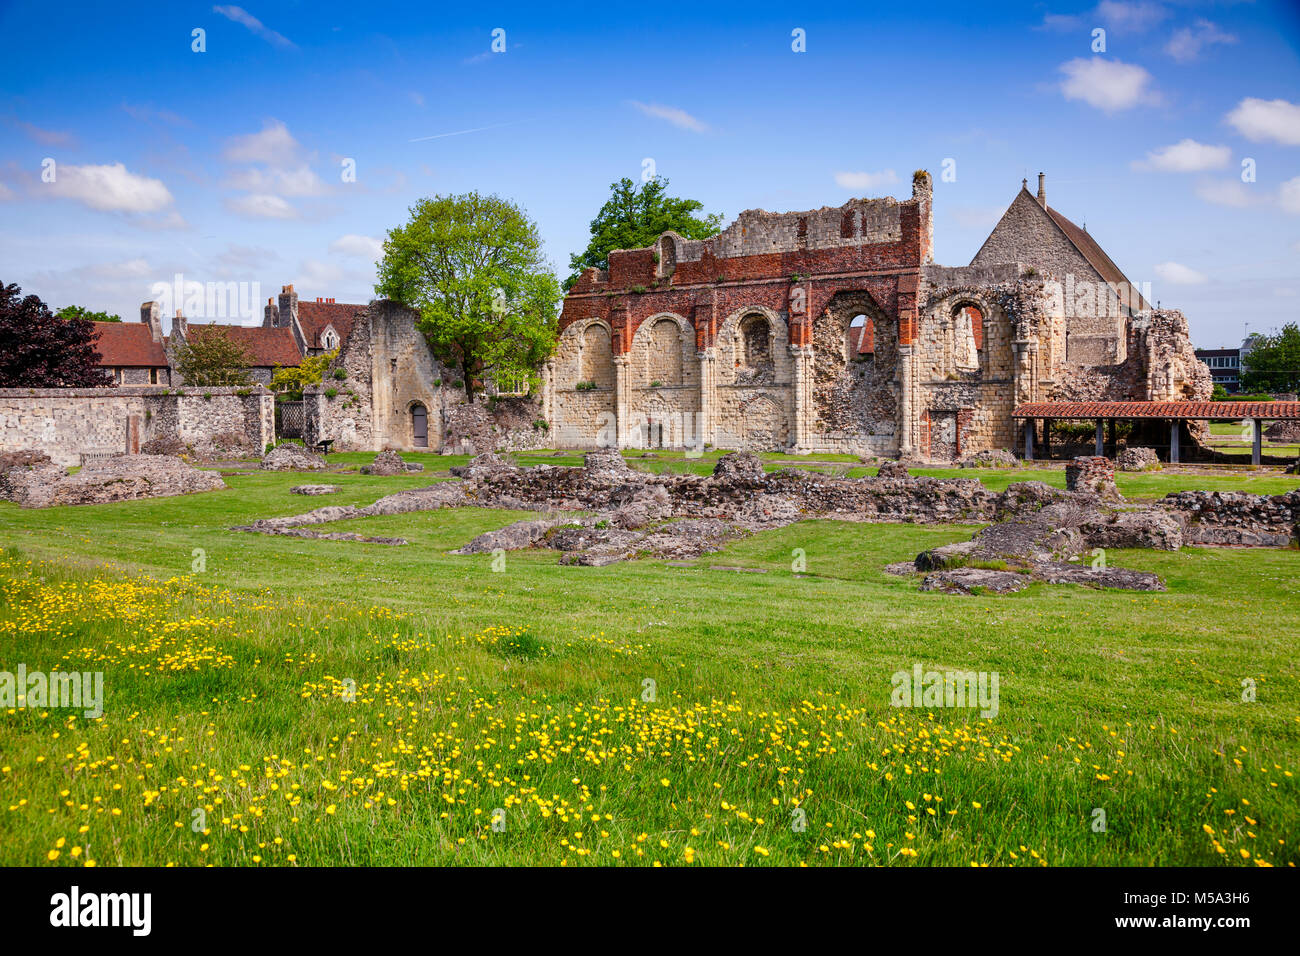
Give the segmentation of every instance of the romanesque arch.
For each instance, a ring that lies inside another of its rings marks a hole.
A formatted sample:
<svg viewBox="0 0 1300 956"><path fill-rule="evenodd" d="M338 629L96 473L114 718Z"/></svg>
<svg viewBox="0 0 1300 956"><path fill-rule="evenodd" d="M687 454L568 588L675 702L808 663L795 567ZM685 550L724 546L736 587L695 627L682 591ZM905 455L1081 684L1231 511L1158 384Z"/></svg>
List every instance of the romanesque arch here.
<svg viewBox="0 0 1300 956"><path fill-rule="evenodd" d="M715 340L722 382L738 385L768 385L787 382L789 378L788 326L779 313L765 307L751 306L735 310L721 324Z"/></svg>
<svg viewBox="0 0 1300 956"><path fill-rule="evenodd" d="M849 440L865 444L868 437L892 435L897 425L898 393L895 379L898 356L897 323L891 320L866 289L837 293L813 322L814 370L813 394L816 431L846 436ZM862 341L869 335L870 351L862 351Z"/></svg>
<svg viewBox="0 0 1300 956"><path fill-rule="evenodd" d="M580 356L580 381L594 384L598 388L612 388L614 384L614 373L611 334L610 328L603 322L591 322L583 331Z"/></svg>
<svg viewBox="0 0 1300 956"><path fill-rule="evenodd" d="M687 353L694 354L694 334L692 326L685 318L671 313L659 313L646 319L637 330L632 342L632 367L636 373L640 387L671 387L686 384L687 372Z"/></svg>

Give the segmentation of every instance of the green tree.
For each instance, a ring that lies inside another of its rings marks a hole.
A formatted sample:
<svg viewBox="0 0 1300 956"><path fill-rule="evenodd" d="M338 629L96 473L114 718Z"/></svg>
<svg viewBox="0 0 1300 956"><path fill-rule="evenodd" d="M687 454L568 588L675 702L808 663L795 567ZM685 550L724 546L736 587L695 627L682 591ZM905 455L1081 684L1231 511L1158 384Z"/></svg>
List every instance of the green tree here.
<svg viewBox="0 0 1300 956"><path fill-rule="evenodd" d="M656 177L637 187L629 177L611 185L611 195L590 224L591 241L583 253L571 256L570 267L574 270L563 285L569 290L587 268L608 269L608 253L613 250L643 248L653 243L663 232L671 230L688 239L704 239L716 234L721 229L722 215L716 214L700 217L694 214L704 207L698 200L675 198L667 195L668 179Z"/></svg>
<svg viewBox="0 0 1300 956"><path fill-rule="evenodd" d="M1244 391L1265 392L1300 392L1300 327L1295 323L1288 323L1277 333L1252 336L1254 345L1242 358L1242 386Z"/></svg>
<svg viewBox="0 0 1300 956"><path fill-rule="evenodd" d="M249 384L249 356L242 346L232 340L223 327L214 325L206 327L190 327L186 342L176 350L176 365L184 384L191 386L235 386Z"/></svg>
<svg viewBox="0 0 1300 956"><path fill-rule="evenodd" d="M271 390L277 393L283 393L288 400L301 400L304 387L321 384L324 372L338 354L338 349L315 356L305 356L299 365L294 367L276 367L272 375Z"/></svg>
<svg viewBox="0 0 1300 956"><path fill-rule="evenodd" d="M0 387L54 388L59 387L108 387L114 384L111 375L98 364L102 357L95 347L96 333L92 324L80 319L60 320L36 294L23 296L18 285L0 283Z"/></svg>
<svg viewBox="0 0 1300 956"><path fill-rule="evenodd" d="M65 320L80 319L97 322L122 322L121 317L116 314L111 314L104 311L92 311L76 305L69 305L60 309L55 313L58 318Z"/></svg>
<svg viewBox="0 0 1300 956"><path fill-rule="evenodd" d="M536 382L538 369L555 345L559 284L544 260L538 229L521 208L495 195L468 194L421 199L411 210L409 223L389 231L378 270L377 293L420 310L422 331L439 360L460 371L467 399L473 400L476 377Z"/></svg>

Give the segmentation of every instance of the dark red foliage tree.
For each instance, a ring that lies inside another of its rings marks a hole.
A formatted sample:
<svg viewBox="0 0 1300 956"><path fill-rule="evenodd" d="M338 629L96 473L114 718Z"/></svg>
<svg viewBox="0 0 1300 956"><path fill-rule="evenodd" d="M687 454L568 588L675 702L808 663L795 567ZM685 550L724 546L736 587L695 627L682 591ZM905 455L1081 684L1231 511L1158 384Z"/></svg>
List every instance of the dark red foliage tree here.
<svg viewBox="0 0 1300 956"><path fill-rule="evenodd" d="M114 385L112 376L97 364L100 357L94 346L94 323L83 319L64 320L54 314L36 294L23 297L17 284L0 284L0 387L97 387Z"/></svg>

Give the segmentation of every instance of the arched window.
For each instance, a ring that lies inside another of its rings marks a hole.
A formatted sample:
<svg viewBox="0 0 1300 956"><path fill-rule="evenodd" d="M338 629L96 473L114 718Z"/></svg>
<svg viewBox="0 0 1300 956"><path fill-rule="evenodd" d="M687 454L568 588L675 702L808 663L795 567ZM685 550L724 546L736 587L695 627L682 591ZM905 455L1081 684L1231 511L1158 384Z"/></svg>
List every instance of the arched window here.
<svg viewBox="0 0 1300 956"><path fill-rule="evenodd" d="M681 330L675 320L665 317L655 321L650 330L648 352L647 382L653 387L662 386L673 386L682 384L682 341Z"/></svg>
<svg viewBox="0 0 1300 956"><path fill-rule="evenodd" d="M846 360L860 359L874 355L874 325L871 319L865 314L857 314L850 322L847 330L846 343Z"/></svg>
<svg viewBox="0 0 1300 956"><path fill-rule="evenodd" d="M338 347L339 341L338 335L332 327L328 327L322 334L322 342L324 347L327 351L331 351Z"/></svg>
<svg viewBox="0 0 1300 956"><path fill-rule="evenodd" d="M973 304L964 304L957 307L954 313L953 334L953 347L954 363L959 370L975 370L980 367L979 352L983 346L983 318L981 310Z"/></svg>
<svg viewBox="0 0 1300 956"><path fill-rule="evenodd" d="M740 324L740 331L742 343L742 364L750 368L758 368L772 365L772 356L770 326L765 316L759 315L751 315L744 318Z"/></svg>
<svg viewBox="0 0 1300 956"><path fill-rule="evenodd" d="M593 383L597 388L612 388L614 381L612 351L609 331L601 324L592 324L583 332L580 375L580 381Z"/></svg>
<svg viewBox="0 0 1300 956"><path fill-rule="evenodd" d="M658 249L657 276L661 278L671 277L674 273L677 259L676 252L676 244L671 236L666 235L661 237L658 243Z"/></svg>

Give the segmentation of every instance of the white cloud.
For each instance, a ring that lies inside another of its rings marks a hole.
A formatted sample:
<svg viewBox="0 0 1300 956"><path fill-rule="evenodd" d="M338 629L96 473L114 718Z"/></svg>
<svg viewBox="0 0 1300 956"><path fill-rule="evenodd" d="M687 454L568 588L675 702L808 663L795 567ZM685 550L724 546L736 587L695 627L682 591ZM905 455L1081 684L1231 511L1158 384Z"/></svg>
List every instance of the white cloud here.
<svg viewBox="0 0 1300 956"><path fill-rule="evenodd" d="M1144 68L1112 59L1092 57L1073 59L1061 65L1059 69L1067 77L1061 83L1061 91L1067 99L1081 101L1107 112L1129 109L1141 103L1155 103L1160 99L1151 87L1152 77Z"/></svg>
<svg viewBox="0 0 1300 956"><path fill-rule="evenodd" d="M869 190L898 182L898 178L894 170L889 169L878 172L836 172L834 176L836 184L842 188L852 190Z"/></svg>
<svg viewBox="0 0 1300 956"><path fill-rule="evenodd" d="M656 104L648 104L635 101L631 101L631 105L646 115L665 120L677 127L695 132L705 132L709 129L707 125L682 109Z"/></svg>
<svg viewBox="0 0 1300 956"><path fill-rule="evenodd" d="M995 226L1006 211L1005 206L956 205L948 208L947 213L957 225L964 228L988 230Z"/></svg>
<svg viewBox="0 0 1300 956"><path fill-rule="evenodd" d="M237 171L229 177L228 185L234 188L250 192L273 193L292 197L311 196L323 194L326 190L325 185L310 167L305 164L292 169L281 169L263 170L255 168L249 168Z"/></svg>
<svg viewBox="0 0 1300 956"><path fill-rule="evenodd" d="M225 204L227 209L235 213L249 218L266 219L297 219L298 213L290 204L280 197L268 194L250 194L250 195L227 199Z"/></svg>
<svg viewBox="0 0 1300 956"><path fill-rule="evenodd" d="M260 163L276 168L287 168L299 163L299 145L282 121L271 119L266 121L261 132L231 137L223 153L223 158L230 162L245 163Z"/></svg>
<svg viewBox="0 0 1300 956"><path fill-rule="evenodd" d="M1208 281L1205 275L1189 267L1176 262L1169 261L1155 265L1154 270L1157 277L1164 282L1177 285L1193 285L1202 284Z"/></svg>
<svg viewBox="0 0 1300 956"><path fill-rule="evenodd" d="M0 182L0 201L8 201L16 198L15 192L2 182Z"/></svg>
<svg viewBox="0 0 1300 956"><path fill-rule="evenodd" d="M140 213L156 212L171 206L173 198L166 186L159 180L137 175L128 171L122 163L107 165L85 165L59 164L55 166L55 182L38 186L38 191L47 190L49 195L76 200L95 210Z"/></svg>
<svg viewBox="0 0 1300 956"><path fill-rule="evenodd" d="M1286 145L1300 145L1300 106L1282 99L1267 101L1247 96L1224 118L1243 135L1253 141L1272 141Z"/></svg>
<svg viewBox="0 0 1300 956"><path fill-rule="evenodd" d="M156 109L150 105L140 104L130 104L123 102L122 110L133 118L143 122L148 122L156 120L177 126L191 126L190 121L176 113L165 109Z"/></svg>
<svg viewBox="0 0 1300 956"><path fill-rule="evenodd" d="M1168 172L1195 172L1228 167L1231 157L1231 149L1227 146L1213 146L1199 143L1188 138L1174 144L1148 153L1145 160L1132 162L1133 168Z"/></svg>
<svg viewBox="0 0 1300 956"><path fill-rule="evenodd" d="M1279 202L1285 212L1300 215L1300 175L1283 183L1279 190Z"/></svg>
<svg viewBox="0 0 1300 956"><path fill-rule="evenodd" d="M1195 61L1199 56L1203 48L1216 44L1229 44L1237 42L1237 37L1221 30L1217 25L1206 19L1198 19L1194 26L1181 28L1175 32L1165 47L1165 52L1179 62L1185 63Z"/></svg>
<svg viewBox="0 0 1300 956"><path fill-rule="evenodd" d="M1213 204L1239 208L1244 208L1255 204L1257 197L1239 180L1202 180L1195 188L1196 195L1205 201Z"/></svg>
<svg viewBox="0 0 1300 956"><path fill-rule="evenodd" d="M370 262L376 262L382 255L382 241L375 238L357 234L347 234L331 242L329 246L329 253L363 258Z"/></svg>
<svg viewBox="0 0 1300 956"><path fill-rule="evenodd" d="M227 5L212 7L213 12L244 26L256 35L262 38L273 45L285 48L296 48L294 43L279 33L268 28L255 17L239 6Z"/></svg>
<svg viewBox="0 0 1300 956"><path fill-rule="evenodd" d="M1095 15L1101 18L1108 27L1124 32L1144 32L1165 19L1168 13L1162 6L1153 2L1119 2L1119 0L1103 0L1096 8Z"/></svg>

